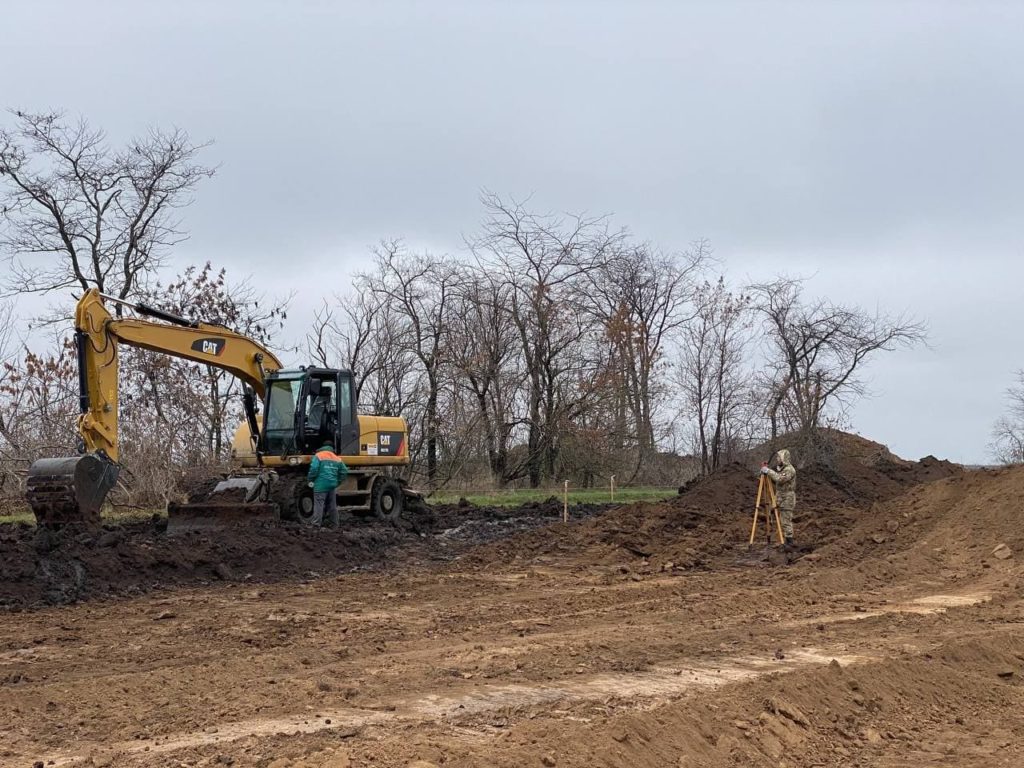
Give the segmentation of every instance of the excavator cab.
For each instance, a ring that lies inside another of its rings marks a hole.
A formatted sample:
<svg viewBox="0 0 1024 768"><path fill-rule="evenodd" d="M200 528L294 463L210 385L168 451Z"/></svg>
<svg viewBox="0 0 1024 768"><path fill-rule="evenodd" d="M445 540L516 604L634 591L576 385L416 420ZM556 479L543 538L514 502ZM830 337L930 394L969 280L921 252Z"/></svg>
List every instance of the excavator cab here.
<svg viewBox="0 0 1024 768"><path fill-rule="evenodd" d="M318 368L273 371L267 377L264 427L259 439L257 449L260 454L274 456L297 455L312 455L326 442L331 443L337 453L344 455L358 454L358 426L352 372L342 370Z"/></svg>

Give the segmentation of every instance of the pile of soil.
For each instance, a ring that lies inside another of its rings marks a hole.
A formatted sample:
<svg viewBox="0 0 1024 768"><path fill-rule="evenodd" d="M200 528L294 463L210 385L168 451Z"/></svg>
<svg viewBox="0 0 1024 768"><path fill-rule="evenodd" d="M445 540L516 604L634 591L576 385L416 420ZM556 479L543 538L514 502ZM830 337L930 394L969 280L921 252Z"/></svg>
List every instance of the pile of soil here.
<svg viewBox="0 0 1024 768"><path fill-rule="evenodd" d="M908 464L912 463L895 454L885 445L856 434L831 428L820 428L815 435L816 442L829 455L871 466L878 464ZM790 449L798 466L804 463L798 447L807 439L798 433L789 433L764 443L748 451L742 462L755 468L760 462L767 460L780 449L786 448Z"/></svg>
<svg viewBox="0 0 1024 768"><path fill-rule="evenodd" d="M966 471L933 483L919 485L899 496L871 506L855 517L842 540L825 547L818 553L823 564L861 563L865 569L880 573L900 571L970 574L995 567L1003 562L1010 563L1024 552L1024 529L1021 525L1020 499L1024 496L1024 467Z"/></svg>
<svg viewBox="0 0 1024 768"><path fill-rule="evenodd" d="M580 567L609 567L637 577L645 573L731 567L744 558L758 476L747 465L733 464L685 487L675 499L626 505L578 505L571 508L569 525L561 524L562 503L554 498L513 508L478 507L465 503L410 510L398 525L362 518L347 518L339 531L313 530L293 523L253 522L224 530L168 536L153 523L109 525L98 531L70 528L54 532L23 526L0 526L0 606L12 609L41 603L56 604L105 595L129 595L172 586L205 584L218 580L266 581L309 578L358 569L411 565L462 558L470 566L485 569L494 562L539 562L555 556L573 561ZM926 542L923 532L934 509L949 509L952 496L974 486L959 466L930 457L917 462L877 460L867 463L858 454L799 469L797 535L804 551L828 562L855 562L858 558L885 557L917 545L911 536ZM1001 510L1024 491L1024 470L1001 494L993 503ZM958 500L958 514L976 522L974 529L955 528L965 537L979 537L982 517ZM1006 533L1010 546L1018 546L1019 535ZM887 562L878 571L882 575L897 566ZM956 482L925 484L953 477Z"/></svg>
<svg viewBox="0 0 1024 768"><path fill-rule="evenodd" d="M106 525L100 530L72 527L53 532L23 524L0 526L0 609L17 609L40 604L63 604L101 596L138 594L166 587L241 580L261 582L293 578L311 578L345 571L454 558L464 549L552 522L562 516L562 503L554 498L512 508L480 507L469 504L443 505L408 512L397 525L372 519L344 516L339 530L313 529L294 523L271 521L252 522L219 530L167 535L164 521ZM576 505L571 509L575 518L594 516L603 509L601 505Z"/></svg>
<svg viewBox="0 0 1024 768"><path fill-rule="evenodd" d="M717 568L735 562L738 548L747 544L757 487L757 475L743 464L734 463L682 488L677 498L658 503L643 503L621 506L595 518L568 526L555 525L497 542L472 555L481 564L493 559L526 560L557 554L576 553L581 562L625 566L641 572ZM806 552L848 534L854 524L871 506L904 493L907 489L943 478L960 475L964 471L960 466L930 457L918 462L880 462L868 466L855 458L839 457L832 465L814 464L798 471L798 529Z"/></svg>
<svg viewBox="0 0 1024 768"><path fill-rule="evenodd" d="M848 505L861 505L893 497L911 487L961 473L964 468L950 462L927 457L918 462L880 462L866 464L853 457L840 457L832 464L816 463L799 469L797 482L799 506L815 510ZM758 475L745 464L733 463L682 488L675 505L725 513L740 508L752 508L756 495Z"/></svg>

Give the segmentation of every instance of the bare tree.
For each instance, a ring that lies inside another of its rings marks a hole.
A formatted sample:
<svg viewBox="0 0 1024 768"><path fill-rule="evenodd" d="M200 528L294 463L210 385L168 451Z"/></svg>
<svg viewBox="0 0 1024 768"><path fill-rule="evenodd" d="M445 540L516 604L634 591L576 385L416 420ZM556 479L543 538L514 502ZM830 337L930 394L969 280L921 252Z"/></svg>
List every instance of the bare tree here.
<svg viewBox="0 0 1024 768"><path fill-rule="evenodd" d="M665 343L689 319L688 307L694 294L696 276L709 259L710 251L705 241L698 241L685 253L670 256L657 253L648 245L623 245L596 269L586 272L589 283L587 306L604 329L605 336L613 347L611 357L618 371L624 406L631 416L633 438L636 446L636 473L656 450L655 411L664 392L659 389L658 365L662 363Z"/></svg>
<svg viewBox="0 0 1024 768"><path fill-rule="evenodd" d="M744 407L747 402L751 379L746 359L751 324L749 296L732 294L721 277L716 283L704 283L696 292L694 317L683 328L676 378L683 396L684 409L694 425L696 447L700 458L701 472L707 473L717 469L744 441L736 439L746 430L749 415Z"/></svg>
<svg viewBox="0 0 1024 768"><path fill-rule="evenodd" d="M186 132L153 130L144 137L133 139L122 149L113 150L102 131L91 127L85 120L69 123L61 113L29 113L16 111L14 128L0 131L0 202L5 226L0 233L0 247L7 251L10 269L4 284L7 292L47 292L70 287L93 288L125 298L138 292L160 265L168 249L185 238L177 213L191 201L195 185L215 172L195 162L202 145L193 144Z"/></svg>
<svg viewBox="0 0 1024 768"><path fill-rule="evenodd" d="M491 481L503 486L526 469L522 462L510 462L510 451L513 434L519 423L515 414L517 397L524 383L524 377L518 354L516 329L506 309L514 289L505 281L492 279L480 271L467 272L459 288L456 307L452 314L451 359L457 379L455 384L468 392L474 405L475 417L471 421L471 428L482 436Z"/></svg>
<svg viewBox="0 0 1024 768"><path fill-rule="evenodd" d="M1024 369L1016 372L1016 382L1006 390L1007 407L1006 412L996 422L993 428L990 450L997 461L1006 464L1015 464L1024 463Z"/></svg>
<svg viewBox="0 0 1024 768"><path fill-rule="evenodd" d="M126 375L143 384L140 389L124 392L125 409L132 405L151 410L165 429L178 430L185 426L179 446L189 446L183 456L168 455L167 459L194 465L223 459L230 442L228 434L241 419L238 379L222 369L142 350L125 350L122 364ZM287 318L287 307L292 297L267 297L258 293L247 280L230 282L225 269L216 269L208 261L203 267L189 266L167 284L158 282L142 295L146 303L168 312L192 319L220 324L269 346Z"/></svg>
<svg viewBox="0 0 1024 768"><path fill-rule="evenodd" d="M10 302L1 302L0 307L0 494L17 482L16 465L23 452L17 421L21 411L20 401L25 392L18 381L19 374L14 331L14 305Z"/></svg>
<svg viewBox="0 0 1024 768"><path fill-rule="evenodd" d="M357 276L352 294L345 296L335 294L332 301L325 299L315 312L311 331L306 334L306 345L310 358L324 367L345 366L353 372L357 401L362 402L363 384L376 375L386 358L380 345L381 323L384 307L380 296L372 290L372 283L363 276Z"/></svg>
<svg viewBox="0 0 1024 768"><path fill-rule="evenodd" d="M540 485L543 474L553 477L557 463L559 430L576 417L590 395L597 368L592 359L588 360L582 344L591 329L582 309L585 273L604 264L625 235L609 231L605 217L539 215L528 211L523 203L506 201L488 192L481 197L486 212L481 234L470 243L481 269L510 286L506 311L515 328L527 381L527 471L532 488Z"/></svg>
<svg viewBox="0 0 1024 768"><path fill-rule="evenodd" d="M769 407L773 439L778 435L776 413L784 405L791 407L797 427L808 440L814 437L829 407L843 408L866 393L866 387L859 375L866 361L877 352L915 345L925 340L925 326L905 316L890 316L880 312L870 313L860 308L835 304L825 299L804 302L802 295L803 283L799 280L781 278L773 282L751 286L755 307L764 320L770 361L774 371Z"/></svg>
<svg viewBox="0 0 1024 768"><path fill-rule="evenodd" d="M73 427L78 413L78 376L73 341L58 337L51 341L53 352L38 354L25 347L18 359L10 354L0 365L0 484L10 498L22 499L24 471L33 460L46 455L61 455L72 451L77 433Z"/></svg>
<svg viewBox="0 0 1024 768"><path fill-rule="evenodd" d="M451 310L460 276L458 266L448 258L422 254L410 254L396 241L382 243L375 251L377 272L370 286L382 299L385 311L400 322L400 330L394 341L417 361L423 374L425 384L422 433L425 446L427 482L432 489L438 481L438 449L441 420L439 401L442 384L442 369L447 363L446 356L451 318Z"/></svg>

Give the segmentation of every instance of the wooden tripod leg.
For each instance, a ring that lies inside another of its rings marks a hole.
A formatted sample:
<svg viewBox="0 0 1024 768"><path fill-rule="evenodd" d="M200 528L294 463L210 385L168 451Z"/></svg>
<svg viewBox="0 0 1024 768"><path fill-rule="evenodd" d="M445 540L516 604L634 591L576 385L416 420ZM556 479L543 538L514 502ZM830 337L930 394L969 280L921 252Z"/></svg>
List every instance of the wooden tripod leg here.
<svg viewBox="0 0 1024 768"><path fill-rule="evenodd" d="M749 543L750 547L754 544L759 514L761 506L762 494L764 487L765 476L761 475L758 488Z"/></svg>
<svg viewBox="0 0 1024 768"><path fill-rule="evenodd" d="M769 492L777 530L778 538L778 543L781 545L785 543L785 538L782 528L780 511L778 506L777 499L775 492L774 485L770 483L769 486Z"/></svg>

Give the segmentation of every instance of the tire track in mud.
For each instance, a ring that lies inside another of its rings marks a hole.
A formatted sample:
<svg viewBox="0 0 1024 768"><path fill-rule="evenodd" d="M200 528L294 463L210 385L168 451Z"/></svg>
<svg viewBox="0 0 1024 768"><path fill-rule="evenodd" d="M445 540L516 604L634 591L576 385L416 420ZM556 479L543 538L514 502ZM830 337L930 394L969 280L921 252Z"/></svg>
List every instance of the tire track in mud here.
<svg viewBox="0 0 1024 768"><path fill-rule="evenodd" d="M593 675L566 682L486 685L462 695L428 695L415 699L383 703L375 708L351 708L322 710L314 716L307 714L275 718L261 718L223 723L202 730L168 735L149 740L124 741L113 745L80 745L76 752L47 756L57 766L84 766L99 753L108 757L155 756L188 749L226 744L243 738L353 731L369 726L449 720L468 715L528 707L550 707L560 703L613 698L630 701L638 709L733 684L746 682L771 673L788 673L837 661L844 666L882 660L885 649L880 646L877 652L851 654L846 650L831 652L826 648L806 648L791 650L782 659L744 655L696 665L691 658L661 663L647 672ZM836 624L895 614L931 615L988 601L989 593L975 591L927 595L863 612L827 615L788 623L790 627L814 623Z"/></svg>

